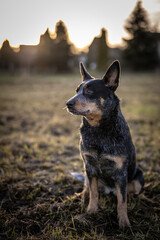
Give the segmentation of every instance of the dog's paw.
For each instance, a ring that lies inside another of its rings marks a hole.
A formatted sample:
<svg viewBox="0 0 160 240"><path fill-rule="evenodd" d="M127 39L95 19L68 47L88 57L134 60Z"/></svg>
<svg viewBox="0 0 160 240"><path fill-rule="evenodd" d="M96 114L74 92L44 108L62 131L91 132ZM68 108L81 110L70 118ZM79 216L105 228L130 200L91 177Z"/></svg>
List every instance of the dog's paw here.
<svg viewBox="0 0 160 240"><path fill-rule="evenodd" d="M98 206L92 205L94 206L90 205L87 207L87 213L89 214L96 213L98 210Z"/></svg>
<svg viewBox="0 0 160 240"><path fill-rule="evenodd" d="M124 229L126 227L130 227L130 223L127 215L123 215L125 216L119 216L119 228Z"/></svg>

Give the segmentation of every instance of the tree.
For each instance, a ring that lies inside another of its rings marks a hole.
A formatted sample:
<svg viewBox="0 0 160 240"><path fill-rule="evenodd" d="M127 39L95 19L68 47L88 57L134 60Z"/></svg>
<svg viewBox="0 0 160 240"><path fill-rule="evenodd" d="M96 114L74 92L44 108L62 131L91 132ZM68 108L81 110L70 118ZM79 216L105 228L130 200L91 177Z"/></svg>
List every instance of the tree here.
<svg viewBox="0 0 160 240"><path fill-rule="evenodd" d="M99 40L98 53L97 62L97 66L99 70L104 70L108 64L108 47L106 43L106 34L107 34L105 29L103 29L105 28L101 29L101 36Z"/></svg>
<svg viewBox="0 0 160 240"><path fill-rule="evenodd" d="M102 70L106 69L107 64L109 56L108 55L108 47L106 41L106 36L107 32L103 27L101 30L101 33L99 37L95 37L92 42L90 46L89 45L88 60L88 64L92 69L92 67L96 67L100 70Z"/></svg>
<svg viewBox="0 0 160 240"><path fill-rule="evenodd" d="M52 70L55 63L54 50L55 46L54 41L50 36L49 29L47 28L46 32L40 36L40 42L38 46L38 49L36 63L37 66L40 71L48 71Z"/></svg>
<svg viewBox="0 0 160 240"><path fill-rule="evenodd" d="M57 71L65 71L69 70L69 62L71 58L72 55L71 50L71 43L70 45L69 40L68 31L63 21L61 19L56 25L55 29L56 37L56 48L54 53L56 58L56 65Z"/></svg>
<svg viewBox="0 0 160 240"><path fill-rule="evenodd" d="M128 33L130 37L129 39L123 39L126 44L126 47L123 53L124 59L127 64L134 70L150 70L156 67L157 63L158 63L157 44L157 40L150 24L147 11L143 8L142 3L141 1L138 1L134 9L131 14L127 20L124 28Z"/></svg>
<svg viewBox="0 0 160 240"><path fill-rule="evenodd" d="M9 41L7 40L5 40L2 45L0 52L0 69L7 71L13 71L16 63L16 54L11 47Z"/></svg>
<svg viewBox="0 0 160 240"><path fill-rule="evenodd" d="M63 21L61 19L60 21L56 23L55 31L56 35L56 39L59 41L66 40L67 42L69 38L68 35L68 31Z"/></svg>
<svg viewBox="0 0 160 240"><path fill-rule="evenodd" d="M55 37L53 40L50 35L49 29L47 29L45 33L40 37L40 42L38 46L38 50L36 63L39 70L44 71L54 71L58 72L67 71L69 70L69 62L71 58L72 54L71 53L71 45L69 42L68 32L66 27L63 21L60 20L56 25L55 30Z"/></svg>

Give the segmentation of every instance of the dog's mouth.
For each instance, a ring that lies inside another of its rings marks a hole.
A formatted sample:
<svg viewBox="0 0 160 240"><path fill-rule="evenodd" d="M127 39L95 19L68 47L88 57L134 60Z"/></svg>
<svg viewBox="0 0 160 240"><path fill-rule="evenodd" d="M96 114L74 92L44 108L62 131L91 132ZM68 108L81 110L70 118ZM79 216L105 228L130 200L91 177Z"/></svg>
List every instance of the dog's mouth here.
<svg viewBox="0 0 160 240"><path fill-rule="evenodd" d="M90 113L90 111L89 110L81 112L82 111L77 111L75 108L70 106L71 107L67 107L68 112L69 112L75 115L83 115L84 116Z"/></svg>

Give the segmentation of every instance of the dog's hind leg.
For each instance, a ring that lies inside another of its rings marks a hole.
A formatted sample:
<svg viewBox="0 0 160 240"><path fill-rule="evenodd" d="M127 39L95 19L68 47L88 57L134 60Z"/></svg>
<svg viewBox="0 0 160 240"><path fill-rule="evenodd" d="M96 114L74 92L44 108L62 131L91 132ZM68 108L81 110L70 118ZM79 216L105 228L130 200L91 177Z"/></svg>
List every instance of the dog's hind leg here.
<svg viewBox="0 0 160 240"><path fill-rule="evenodd" d="M127 190L130 195L130 193L132 194L139 195L142 191L144 184L145 183L142 170L138 167L136 167L136 169L134 177L132 181L128 183Z"/></svg>

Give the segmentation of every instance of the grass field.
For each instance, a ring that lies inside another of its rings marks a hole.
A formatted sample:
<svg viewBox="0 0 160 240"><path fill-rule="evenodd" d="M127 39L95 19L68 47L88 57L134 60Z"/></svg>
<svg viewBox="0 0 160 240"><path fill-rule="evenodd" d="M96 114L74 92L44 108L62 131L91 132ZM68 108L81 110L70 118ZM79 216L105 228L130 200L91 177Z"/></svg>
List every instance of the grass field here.
<svg viewBox="0 0 160 240"><path fill-rule="evenodd" d="M78 73L71 75L62 75L46 76L34 75L30 76L0 75L0 239L84 239L150 239L160 239L160 167L160 77L155 74L123 74L120 86L117 93L121 101L122 111L129 124L137 152L137 163L143 169L146 183L143 193L137 198L129 197L128 202L128 214L132 227L124 230L119 230L116 211L116 199L113 195L104 196L100 195L100 208L97 214L89 215L85 213L86 206L82 206L79 197L75 197L75 193L82 191L84 185L72 178L70 172L83 172L83 165L79 155L79 127L81 119L68 113L65 108L65 103L74 93L76 85L81 81Z"/></svg>

